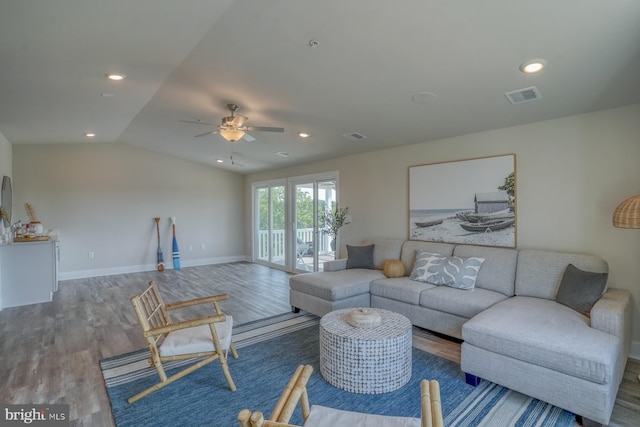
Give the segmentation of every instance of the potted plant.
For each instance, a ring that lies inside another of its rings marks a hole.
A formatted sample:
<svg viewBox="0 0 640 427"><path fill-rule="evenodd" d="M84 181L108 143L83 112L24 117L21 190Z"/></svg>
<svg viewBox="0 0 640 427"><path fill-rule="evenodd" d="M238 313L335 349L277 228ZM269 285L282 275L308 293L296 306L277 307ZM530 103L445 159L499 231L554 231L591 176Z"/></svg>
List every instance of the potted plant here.
<svg viewBox="0 0 640 427"><path fill-rule="evenodd" d="M347 219L349 207L341 208L337 202L332 210L320 211L320 220L323 225L321 230L332 238L331 243L330 241L331 250L335 252L336 248L336 242L339 230L343 226L349 223Z"/></svg>

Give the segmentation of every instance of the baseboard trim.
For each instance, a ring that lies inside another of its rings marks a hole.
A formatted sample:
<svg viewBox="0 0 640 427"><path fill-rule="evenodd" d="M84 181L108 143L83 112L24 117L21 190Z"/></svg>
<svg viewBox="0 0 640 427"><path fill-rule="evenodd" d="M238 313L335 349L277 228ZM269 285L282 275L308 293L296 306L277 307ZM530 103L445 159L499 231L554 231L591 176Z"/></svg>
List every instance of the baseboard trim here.
<svg viewBox="0 0 640 427"><path fill-rule="evenodd" d="M154 271L158 268L156 264L146 264L144 265L135 265L109 268L86 270L80 270L65 272L59 272L58 277L59 281L88 278L94 277L143 272ZM247 256L241 255L239 256L234 256L188 260L181 260L181 267L188 267L236 262L249 260ZM165 269L170 270L174 268L171 260L165 264Z"/></svg>

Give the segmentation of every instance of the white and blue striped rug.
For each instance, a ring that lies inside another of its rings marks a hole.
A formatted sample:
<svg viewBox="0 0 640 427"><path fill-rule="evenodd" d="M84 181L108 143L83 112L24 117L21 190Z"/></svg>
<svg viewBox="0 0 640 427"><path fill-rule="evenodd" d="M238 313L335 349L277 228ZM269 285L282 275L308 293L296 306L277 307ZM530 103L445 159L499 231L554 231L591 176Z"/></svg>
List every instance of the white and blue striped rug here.
<svg viewBox="0 0 640 427"><path fill-rule="evenodd" d="M453 427L479 426L493 427L512 426L576 426L573 414L483 380L477 388L467 385L458 364L413 348L412 381L395 392L376 395L355 394L340 390L326 383L319 373L318 317L302 314L287 313L270 318L234 326L234 340L240 359L228 359L231 373L238 390L233 393L229 391L218 363L213 363L130 405L125 401L129 397L158 381L156 370L149 367L147 349L102 360L100 364L117 426L184 426L237 427L236 414L245 407L269 414L292 373L299 364L312 364L314 372L308 384L309 399L311 403L347 410L392 415L420 417L420 393L419 382L423 377L440 381L442 405L446 426ZM185 362L175 362L165 365L169 372ZM299 409L291 420L295 423L301 423Z"/></svg>

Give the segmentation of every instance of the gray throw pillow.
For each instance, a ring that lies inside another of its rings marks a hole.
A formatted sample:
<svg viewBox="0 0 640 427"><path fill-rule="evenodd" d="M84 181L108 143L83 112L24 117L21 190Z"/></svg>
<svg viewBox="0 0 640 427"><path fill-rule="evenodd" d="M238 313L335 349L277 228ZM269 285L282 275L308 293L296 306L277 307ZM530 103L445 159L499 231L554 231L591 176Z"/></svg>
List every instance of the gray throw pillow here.
<svg viewBox="0 0 640 427"><path fill-rule="evenodd" d="M450 257L435 253L423 251L419 251L416 257L414 268L410 276L410 279L435 285L444 285L459 289L470 290L474 289L478 273L485 258L473 257Z"/></svg>
<svg viewBox="0 0 640 427"><path fill-rule="evenodd" d="M366 246L356 246L346 245L348 254L346 269L353 269L357 268L370 269L374 269L374 262L373 260L374 244Z"/></svg>
<svg viewBox="0 0 640 427"><path fill-rule="evenodd" d="M556 301L571 308L588 317L592 308L600 298L606 285L608 274L604 273L587 272L579 269L570 263L565 270L556 297Z"/></svg>

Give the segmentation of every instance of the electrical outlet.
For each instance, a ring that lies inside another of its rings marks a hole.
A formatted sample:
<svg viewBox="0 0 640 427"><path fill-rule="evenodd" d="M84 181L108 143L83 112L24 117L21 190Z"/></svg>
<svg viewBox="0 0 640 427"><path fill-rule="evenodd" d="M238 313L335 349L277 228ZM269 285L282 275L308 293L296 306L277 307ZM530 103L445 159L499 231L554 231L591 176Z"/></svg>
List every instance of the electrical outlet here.
<svg viewBox="0 0 640 427"><path fill-rule="evenodd" d="M88 254L88 258L90 259L94 259L95 257L95 253L93 251L89 251Z"/></svg>
<svg viewBox="0 0 640 427"><path fill-rule="evenodd" d="M206 246L203 242L201 245L201 249L203 252L206 248Z"/></svg>
<svg viewBox="0 0 640 427"><path fill-rule="evenodd" d="M191 251L193 251L193 245L191 244L188 245L188 250Z"/></svg>

